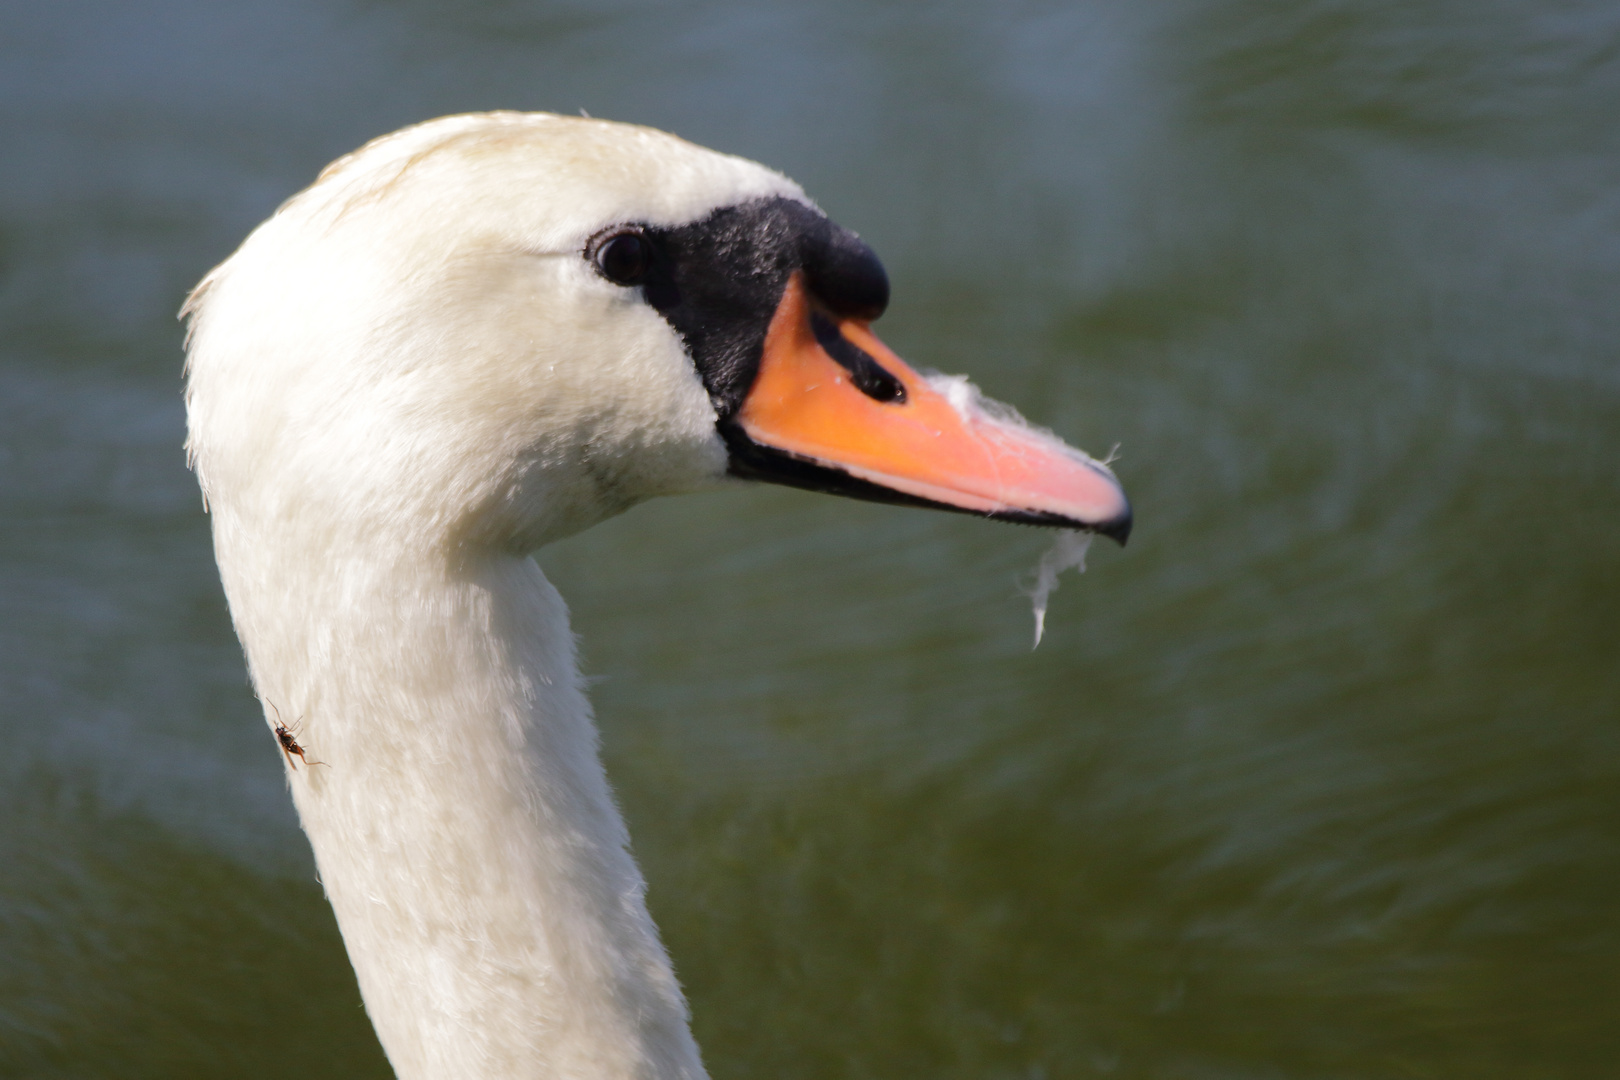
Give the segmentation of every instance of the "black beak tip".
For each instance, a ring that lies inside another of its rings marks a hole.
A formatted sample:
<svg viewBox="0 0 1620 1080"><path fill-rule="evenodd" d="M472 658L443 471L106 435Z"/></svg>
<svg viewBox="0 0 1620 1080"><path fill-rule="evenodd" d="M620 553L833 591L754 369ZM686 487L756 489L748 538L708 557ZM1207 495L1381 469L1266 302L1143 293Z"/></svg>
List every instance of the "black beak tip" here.
<svg viewBox="0 0 1620 1080"><path fill-rule="evenodd" d="M1131 507L1127 506L1120 514L1108 521L1090 526L1092 531L1107 537L1115 541L1122 547L1126 545L1133 526L1133 515Z"/></svg>

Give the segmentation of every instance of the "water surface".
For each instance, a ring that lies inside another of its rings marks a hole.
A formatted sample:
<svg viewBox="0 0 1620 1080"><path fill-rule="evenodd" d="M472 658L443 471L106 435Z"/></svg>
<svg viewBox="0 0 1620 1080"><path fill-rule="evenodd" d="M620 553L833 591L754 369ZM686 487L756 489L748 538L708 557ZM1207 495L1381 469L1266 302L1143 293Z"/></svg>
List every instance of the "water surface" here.
<svg viewBox="0 0 1620 1080"><path fill-rule="evenodd" d="M650 503L539 556L573 606L613 775L714 1077L1607 1078L1620 1054L1620 344L1620 14L1603 3L1218 0L922 5L361 0L349 3L63 0L0 9L0 906L0 1075L22 1077L386 1077L246 679L211 562L206 520L181 455L179 302L190 284L331 158L395 126L455 110L540 107L649 123L786 170L882 254L896 286L884 339L917 364L972 375L987 391L1098 454L1117 443L1140 523L1128 551L1103 550L1058 592L1038 652L1018 585L1046 543L1039 532L769 488Z"/></svg>

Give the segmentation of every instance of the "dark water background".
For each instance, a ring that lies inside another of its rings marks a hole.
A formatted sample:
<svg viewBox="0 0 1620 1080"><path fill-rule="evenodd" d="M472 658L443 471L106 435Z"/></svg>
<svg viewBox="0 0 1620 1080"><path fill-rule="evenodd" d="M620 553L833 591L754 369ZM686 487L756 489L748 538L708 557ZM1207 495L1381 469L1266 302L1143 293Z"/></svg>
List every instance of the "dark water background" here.
<svg viewBox="0 0 1620 1080"><path fill-rule="evenodd" d="M905 5L771 3L59 0L0 5L0 1077L307 1078L387 1075L243 675L181 446L179 299L254 224L337 154L403 123L470 108L546 108L649 123L784 169L884 255L896 287L883 336L914 363L960 372L1096 453L1118 441L1139 531L1060 590L1039 652L1016 584L1046 543L1036 531L760 488L650 504L539 556L575 609L613 775L715 1078L1609 1078L1620 1072L1620 5L1574 0L1207 0Z"/></svg>

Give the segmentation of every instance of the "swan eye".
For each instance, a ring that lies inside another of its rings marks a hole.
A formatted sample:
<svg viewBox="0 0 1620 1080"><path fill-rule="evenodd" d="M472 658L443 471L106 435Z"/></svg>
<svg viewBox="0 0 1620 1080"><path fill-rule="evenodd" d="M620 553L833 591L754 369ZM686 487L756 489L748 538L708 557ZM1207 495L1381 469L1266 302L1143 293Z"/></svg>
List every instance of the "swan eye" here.
<svg viewBox="0 0 1620 1080"><path fill-rule="evenodd" d="M630 286L642 283L652 265L652 252L650 240L639 232L626 232L612 237L598 247L595 254L595 263L601 273L611 281L621 285Z"/></svg>

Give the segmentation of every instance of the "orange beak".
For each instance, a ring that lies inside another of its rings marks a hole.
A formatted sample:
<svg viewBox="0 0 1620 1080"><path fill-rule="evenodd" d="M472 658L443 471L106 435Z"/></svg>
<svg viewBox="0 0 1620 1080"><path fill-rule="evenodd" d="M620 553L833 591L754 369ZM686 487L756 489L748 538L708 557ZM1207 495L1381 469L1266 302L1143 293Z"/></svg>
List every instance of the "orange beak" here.
<svg viewBox="0 0 1620 1080"><path fill-rule="evenodd" d="M813 301L800 272L793 273L769 326L757 375L731 424L734 473L879 501L909 503L1002 519L1102 532L1123 543L1130 532L1132 510L1117 480L1104 464L1008 414L988 411L966 381L919 375L883 344L864 320L839 317Z"/></svg>

